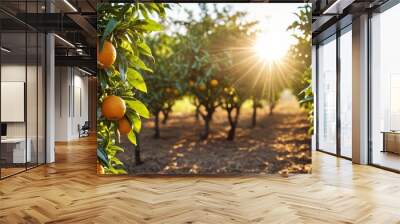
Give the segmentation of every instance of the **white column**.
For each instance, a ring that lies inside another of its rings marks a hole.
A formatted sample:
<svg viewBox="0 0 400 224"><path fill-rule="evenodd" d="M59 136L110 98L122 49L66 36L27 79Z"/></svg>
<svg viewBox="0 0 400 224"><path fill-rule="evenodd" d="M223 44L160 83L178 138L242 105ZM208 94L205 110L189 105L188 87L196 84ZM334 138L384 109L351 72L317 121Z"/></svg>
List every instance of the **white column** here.
<svg viewBox="0 0 400 224"><path fill-rule="evenodd" d="M46 70L46 83L47 87L46 92L46 123L46 146L47 144L46 153L46 163L51 163L55 161L55 147L54 143L55 127L55 49L54 34L47 34L46 39Z"/></svg>
<svg viewBox="0 0 400 224"><path fill-rule="evenodd" d="M352 105L352 159L354 163L361 164L368 164L368 16L365 14L353 19L352 30L352 71L353 75L352 92L353 96Z"/></svg>

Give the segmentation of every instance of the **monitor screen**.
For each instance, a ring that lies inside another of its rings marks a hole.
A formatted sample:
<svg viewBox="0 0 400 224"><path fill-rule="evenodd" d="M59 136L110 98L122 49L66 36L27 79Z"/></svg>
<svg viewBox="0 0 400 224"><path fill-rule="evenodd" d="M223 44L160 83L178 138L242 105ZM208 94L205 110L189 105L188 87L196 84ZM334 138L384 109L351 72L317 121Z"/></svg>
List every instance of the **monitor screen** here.
<svg viewBox="0 0 400 224"><path fill-rule="evenodd" d="M7 124L3 123L1 125L1 136L7 136Z"/></svg>

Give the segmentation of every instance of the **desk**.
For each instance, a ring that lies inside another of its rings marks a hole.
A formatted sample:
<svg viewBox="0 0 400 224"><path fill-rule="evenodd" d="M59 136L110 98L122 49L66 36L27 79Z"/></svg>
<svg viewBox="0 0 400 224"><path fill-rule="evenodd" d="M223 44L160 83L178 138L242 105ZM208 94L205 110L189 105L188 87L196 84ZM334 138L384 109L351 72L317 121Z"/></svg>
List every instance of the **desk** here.
<svg viewBox="0 0 400 224"><path fill-rule="evenodd" d="M6 139L1 139L2 153L2 157L5 158L6 162L13 163L22 163L31 162L31 139L28 138L25 142L25 138L4 138ZM25 147L26 141L28 143L25 152ZM5 152L4 155L3 157L3 152Z"/></svg>
<svg viewBox="0 0 400 224"><path fill-rule="evenodd" d="M383 133L383 148L382 152L390 152L398 154L400 154L400 132L398 131L386 131L381 133Z"/></svg>

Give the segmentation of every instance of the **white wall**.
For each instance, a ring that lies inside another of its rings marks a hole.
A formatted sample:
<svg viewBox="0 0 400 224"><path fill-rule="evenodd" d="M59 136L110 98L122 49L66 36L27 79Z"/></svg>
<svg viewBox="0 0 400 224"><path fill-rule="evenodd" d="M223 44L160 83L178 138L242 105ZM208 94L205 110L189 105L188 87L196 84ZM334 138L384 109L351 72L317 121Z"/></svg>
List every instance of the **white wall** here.
<svg viewBox="0 0 400 224"><path fill-rule="evenodd" d="M85 121L88 121L88 78L81 72L78 69L70 67L56 67L56 80L55 87L56 85L55 98L55 141L68 141L79 138L78 125L83 125Z"/></svg>

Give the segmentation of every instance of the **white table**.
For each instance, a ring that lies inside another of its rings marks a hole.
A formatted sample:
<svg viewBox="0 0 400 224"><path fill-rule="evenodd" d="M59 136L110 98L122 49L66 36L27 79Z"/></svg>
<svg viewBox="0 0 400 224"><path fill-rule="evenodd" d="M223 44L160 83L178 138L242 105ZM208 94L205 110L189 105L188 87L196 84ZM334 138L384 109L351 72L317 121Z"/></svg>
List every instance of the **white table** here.
<svg viewBox="0 0 400 224"><path fill-rule="evenodd" d="M31 162L31 140L29 137L25 142L25 138L4 138L6 139L1 139L1 144L4 145L12 145L13 147L13 163L22 163ZM25 146L26 142L28 143L25 152Z"/></svg>

